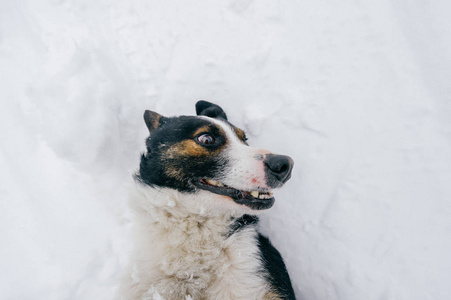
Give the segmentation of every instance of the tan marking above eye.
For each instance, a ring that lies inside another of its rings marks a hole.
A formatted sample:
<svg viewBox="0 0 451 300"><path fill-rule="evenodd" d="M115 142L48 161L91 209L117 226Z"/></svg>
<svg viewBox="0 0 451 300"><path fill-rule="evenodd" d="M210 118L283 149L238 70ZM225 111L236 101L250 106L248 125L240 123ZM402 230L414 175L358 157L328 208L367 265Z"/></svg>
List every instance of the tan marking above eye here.
<svg viewBox="0 0 451 300"><path fill-rule="evenodd" d="M247 139L245 134L243 130L239 129L239 128L234 126L233 128L236 134L241 141L245 142Z"/></svg>
<svg viewBox="0 0 451 300"><path fill-rule="evenodd" d="M198 129L194 132L193 137L195 137L201 134L202 133L207 133L211 131L210 126L206 125L207 126L203 126Z"/></svg>

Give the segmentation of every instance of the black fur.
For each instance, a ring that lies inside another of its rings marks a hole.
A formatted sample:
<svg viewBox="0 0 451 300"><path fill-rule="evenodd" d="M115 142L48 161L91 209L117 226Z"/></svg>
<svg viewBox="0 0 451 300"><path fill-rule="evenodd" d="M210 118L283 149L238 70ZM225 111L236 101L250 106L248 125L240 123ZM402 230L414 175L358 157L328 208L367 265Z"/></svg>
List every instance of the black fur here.
<svg viewBox="0 0 451 300"><path fill-rule="evenodd" d="M259 221L258 217L253 215L243 215L243 216L235 220L235 222L231 225L229 235L230 236L239 231L245 228L245 227L257 225Z"/></svg>
<svg viewBox="0 0 451 300"><path fill-rule="evenodd" d="M296 300L295 296L294 291L291 284L290 278L285 265L281 256L277 249L275 249L270 242L269 239L260 234L259 233L258 240L258 245L261 252L264 269L267 273L268 280L273 288L275 288L278 294L282 295L284 300Z"/></svg>
<svg viewBox="0 0 451 300"><path fill-rule="evenodd" d="M198 115L202 115L214 118L221 118L227 121L227 117L225 113L221 107L208 101L201 100L196 103L196 114Z"/></svg>

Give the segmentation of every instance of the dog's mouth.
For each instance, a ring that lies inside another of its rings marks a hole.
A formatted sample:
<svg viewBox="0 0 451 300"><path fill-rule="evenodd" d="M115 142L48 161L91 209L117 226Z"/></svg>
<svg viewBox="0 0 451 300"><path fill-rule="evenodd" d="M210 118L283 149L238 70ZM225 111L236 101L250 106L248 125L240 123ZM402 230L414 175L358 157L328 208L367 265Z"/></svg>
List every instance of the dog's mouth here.
<svg viewBox="0 0 451 300"><path fill-rule="evenodd" d="M262 210L270 208L274 204L275 200L271 191L263 190L245 191L236 189L223 184L215 180L207 179L201 179L194 184L199 188L203 189L216 194L227 196L231 198L238 204L244 205L252 209L257 210Z"/></svg>

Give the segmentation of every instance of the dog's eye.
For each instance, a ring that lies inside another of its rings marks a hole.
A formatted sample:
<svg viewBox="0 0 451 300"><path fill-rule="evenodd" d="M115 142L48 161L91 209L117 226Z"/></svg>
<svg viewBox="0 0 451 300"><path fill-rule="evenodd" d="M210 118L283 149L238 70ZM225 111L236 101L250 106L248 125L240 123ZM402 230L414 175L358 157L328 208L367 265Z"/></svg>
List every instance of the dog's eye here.
<svg viewBox="0 0 451 300"><path fill-rule="evenodd" d="M203 134L198 137L197 138L197 139L201 144L210 145L214 143L215 141L215 140L211 135L207 134Z"/></svg>

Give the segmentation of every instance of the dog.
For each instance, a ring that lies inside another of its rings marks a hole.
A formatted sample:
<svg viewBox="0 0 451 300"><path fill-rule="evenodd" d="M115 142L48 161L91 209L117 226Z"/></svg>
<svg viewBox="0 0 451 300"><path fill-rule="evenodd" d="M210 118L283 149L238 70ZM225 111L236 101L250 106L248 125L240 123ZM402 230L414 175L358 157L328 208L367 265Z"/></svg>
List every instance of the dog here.
<svg viewBox="0 0 451 300"><path fill-rule="evenodd" d="M153 111L145 111L144 119L150 134L146 141L147 151L142 155L139 170L134 176L135 184L130 196L130 203L133 213L133 226L134 242L129 269L120 289L120 299L224 299L296 299L290 279L281 255L271 244L269 240L258 232L258 214L272 206L275 201L272 190L280 187L290 178L293 165L292 158L248 146L244 131L231 124L221 106L205 101L199 101L196 105L196 116L165 117Z"/></svg>

